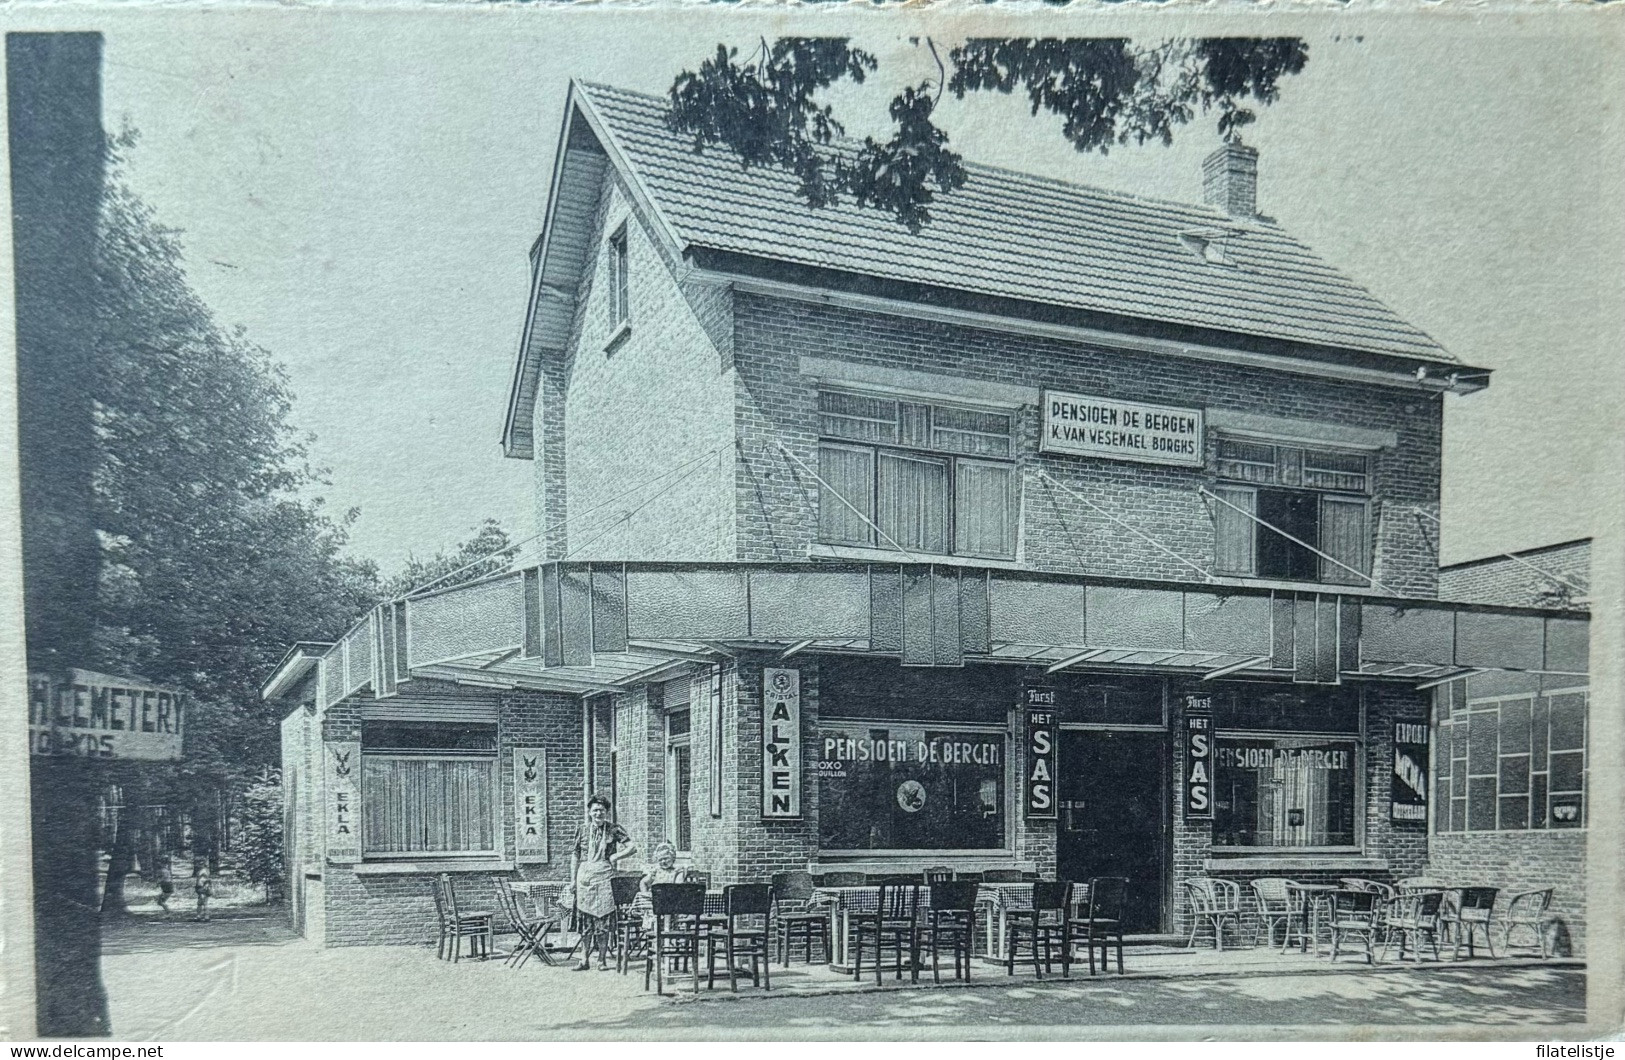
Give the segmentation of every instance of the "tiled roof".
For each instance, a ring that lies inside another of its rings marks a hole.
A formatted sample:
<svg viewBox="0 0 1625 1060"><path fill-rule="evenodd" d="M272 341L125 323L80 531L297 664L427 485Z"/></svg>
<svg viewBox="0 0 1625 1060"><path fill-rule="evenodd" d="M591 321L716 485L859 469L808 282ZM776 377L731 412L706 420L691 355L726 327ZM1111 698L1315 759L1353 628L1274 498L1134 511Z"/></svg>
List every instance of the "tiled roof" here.
<svg viewBox="0 0 1625 1060"><path fill-rule="evenodd" d="M883 211L846 204L814 209L797 197L795 177L775 168L742 169L733 153L721 148L695 154L689 138L667 128L664 99L602 85L579 85L579 91L678 238L685 245L868 276L1091 312L1436 362L1454 360L1442 347L1269 221L1243 221L1208 206L1140 197L974 164L963 189L937 197L931 222L916 236ZM1198 238L1224 232L1225 263L1204 260Z"/></svg>

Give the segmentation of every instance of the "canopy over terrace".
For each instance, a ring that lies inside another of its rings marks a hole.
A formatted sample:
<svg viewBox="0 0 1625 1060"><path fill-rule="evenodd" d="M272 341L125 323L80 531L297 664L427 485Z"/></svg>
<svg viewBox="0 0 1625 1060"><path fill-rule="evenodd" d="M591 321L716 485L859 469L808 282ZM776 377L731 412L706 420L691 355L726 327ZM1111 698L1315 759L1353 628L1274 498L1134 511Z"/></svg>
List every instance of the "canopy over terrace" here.
<svg viewBox="0 0 1625 1060"><path fill-rule="evenodd" d="M716 660L744 651L860 653L898 658L903 666L958 667L970 661L1041 666L1052 672L1073 667L1222 676L1275 677L1305 684L1335 684L1347 679L1387 679L1430 684L1489 669L1581 677L1587 673L1588 619L1584 613L1499 607L1339 593L1135 581L990 569L900 564L813 565L808 564L549 563L378 606L321 656L320 699L331 703L366 688L385 698L414 675L472 684L593 694L658 678L685 663Z"/></svg>

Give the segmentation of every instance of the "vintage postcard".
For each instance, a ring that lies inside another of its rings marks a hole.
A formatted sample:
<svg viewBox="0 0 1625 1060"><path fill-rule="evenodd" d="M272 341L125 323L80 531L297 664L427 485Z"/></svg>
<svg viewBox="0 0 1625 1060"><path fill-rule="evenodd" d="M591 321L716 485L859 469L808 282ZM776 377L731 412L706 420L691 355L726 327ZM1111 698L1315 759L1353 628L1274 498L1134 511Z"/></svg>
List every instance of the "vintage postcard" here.
<svg viewBox="0 0 1625 1060"><path fill-rule="evenodd" d="M1576 3L1512 6L441 5L13 4L4 12L7 162L4 555L3 1033L13 1039L394 1041L684 1038L1590 1040L1620 1032L1620 627L1625 368L1625 7Z"/></svg>

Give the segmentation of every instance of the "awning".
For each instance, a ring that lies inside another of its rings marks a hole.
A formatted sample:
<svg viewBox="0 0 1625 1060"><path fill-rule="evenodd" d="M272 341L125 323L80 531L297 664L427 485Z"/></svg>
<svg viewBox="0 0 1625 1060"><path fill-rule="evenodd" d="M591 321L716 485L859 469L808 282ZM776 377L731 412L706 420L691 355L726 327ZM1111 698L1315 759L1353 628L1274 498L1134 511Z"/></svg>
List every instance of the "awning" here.
<svg viewBox="0 0 1625 1060"><path fill-rule="evenodd" d="M594 694L653 680L693 662L713 662L744 651L856 653L897 658L903 666L958 667L969 661L1046 667L1277 677L1308 685L1381 678L1422 683L1489 669L1585 677L1589 620L1585 613L1476 605L1311 590L1291 591L914 564L566 563L548 563L379 606L322 656L324 702L332 702L366 688L385 698L411 677L433 677L473 684Z"/></svg>

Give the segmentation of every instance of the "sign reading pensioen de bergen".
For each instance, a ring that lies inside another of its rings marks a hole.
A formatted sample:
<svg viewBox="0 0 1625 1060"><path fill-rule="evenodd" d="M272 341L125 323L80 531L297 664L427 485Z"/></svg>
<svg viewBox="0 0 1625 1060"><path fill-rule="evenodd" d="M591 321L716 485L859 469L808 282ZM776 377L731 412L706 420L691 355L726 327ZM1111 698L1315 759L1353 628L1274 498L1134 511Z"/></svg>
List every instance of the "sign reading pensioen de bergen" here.
<svg viewBox="0 0 1625 1060"><path fill-rule="evenodd" d="M763 793L762 816L767 819L797 818L801 816L801 744L799 670L784 668L763 668L762 769Z"/></svg>
<svg viewBox="0 0 1625 1060"><path fill-rule="evenodd" d="M1119 460L1199 467L1204 465L1204 419L1202 410L1163 406L1045 389L1043 395L1040 449L1044 452Z"/></svg>
<svg viewBox="0 0 1625 1060"><path fill-rule="evenodd" d="M1211 696L1193 694L1185 697L1185 748L1184 781L1185 795L1184 816L1188 820L1213 818L1212 780L1213 726Z"/></svg>
<svg viewBox="0 0 1625 1060"><path fill-rule="evenodd" d="M1057 694L1054 688L1029 686L1023 689L1027 761L1025 773L1024 818L1031 820L1054 820L1058 814L1055 798L1057 706Z"/></svg>
<svg viewBox="0 0 1625 1060"><path fill-rule="evenodd" d="M359 741L335 741L323 743L326 828L325 832L327 861L337 864L352 864L361 861L360 823L360 784L361 758Z"/></svg>
<svg viewBox="0 0 1625 1060"><path fill-rule="evenodd" d="M516 860L520 862L545 862L548 857L547 816L547 779L545 749L519 746L513 749L514 795L514 812L516 843Z"/></svg>
<svg viewBox="0 0 1625 1060"><path fill-rule="evenodd" d="M1429 760L1429 731L1427 723L1422 721L1395 721L1394 726L1394 756L1391 789L1390 817L1393 822L1426 822L1428 809L1427 790L1427 764Z"/></svg>
<svg viewBox="0 0 1625 1060"><path fill-rule="evenodd" d="M186 710L186 693L160 687L140 678L118 677L75 668L63 674L33 673L29 675L29 742L32 755L133 760L177 760L182 757Z"/></svg>

